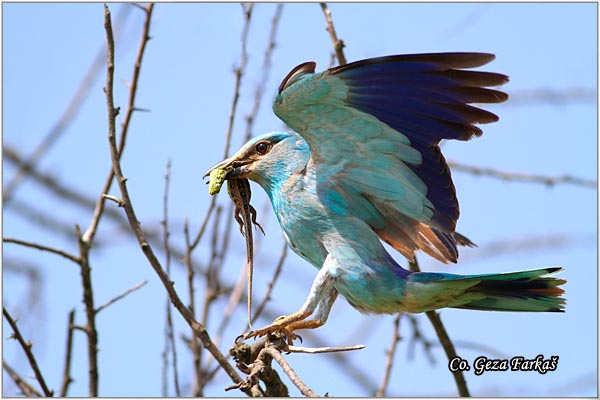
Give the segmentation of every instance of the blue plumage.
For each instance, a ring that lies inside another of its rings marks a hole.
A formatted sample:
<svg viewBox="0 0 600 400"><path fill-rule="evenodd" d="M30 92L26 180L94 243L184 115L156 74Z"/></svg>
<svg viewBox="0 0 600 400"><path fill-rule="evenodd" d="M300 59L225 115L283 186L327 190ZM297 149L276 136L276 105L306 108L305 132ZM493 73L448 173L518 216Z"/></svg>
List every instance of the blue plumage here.
<svg viewBox="0 0 600 400"><path fill-rule="evenodd" d="M473 124L495 122L498 116L469 104L506 101L507 94L490 88L504 83L509 79L501 74L464 70L486 64L493 59L493 55L476 53L444 53L384 57L360 61L317 73L313 62L298 65L281 83L273 105L275 113L297 132L265 134L250 140L233 156L214 167L230 171L226 178L248 178L260 184L269 196L287 241L291 248L319 270L307 299L299 312L278 320L269 326L250 333L246 337L259 336L274 330L292 332L296 329L317 327L325 322L338 292L360 311L374 313L421 312L446 307L506 311L562 311L565 300L561 297L563 280L547 276L560 271L559 267L509 273L465 276L423 272L413 273L401 267L384 248L380 240L384 240L410 260L419 249L444 262L457 262L457 245L473 245L469 240L455 231L459 208L449 169L438 145L441 139L467 140L483 132ZM305 319L317 309L314 320Z"/></svg>

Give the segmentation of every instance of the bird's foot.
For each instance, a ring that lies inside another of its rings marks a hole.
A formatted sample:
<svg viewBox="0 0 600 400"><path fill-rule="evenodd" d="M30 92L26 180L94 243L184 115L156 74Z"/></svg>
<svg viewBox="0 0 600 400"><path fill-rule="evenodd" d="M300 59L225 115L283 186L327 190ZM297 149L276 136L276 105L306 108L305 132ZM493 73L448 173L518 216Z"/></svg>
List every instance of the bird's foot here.
<svg viewBox="0 0 600 400"><path fill-rule="evenodd" d="M310 314L308 313L299 312L294 314L279 317L269 325L262 328L250 331L241 336L244 340L252 338L256 338L273 334L277 332L279 335L284 337L288 345L293 345L293 341L297 339L302 340L300 336L294 333L295 328L291 326L295 322L302 320Z"/></svg>

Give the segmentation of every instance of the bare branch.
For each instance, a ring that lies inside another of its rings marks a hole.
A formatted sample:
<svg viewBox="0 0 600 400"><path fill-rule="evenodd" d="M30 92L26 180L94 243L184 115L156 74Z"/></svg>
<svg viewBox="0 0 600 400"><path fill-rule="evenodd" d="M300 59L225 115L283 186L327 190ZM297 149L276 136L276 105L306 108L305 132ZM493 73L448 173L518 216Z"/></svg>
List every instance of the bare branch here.
<svg viewBox="0 0 600 400"><path fill-rule="evenodd" d="M398 343L400 340L399 330L400 320L403 314L399 313L394 320L392 336L392 340L389 348L386 352L387 355L386 360L386 365L384 375L381 384L375 393L375 397L384 397L386 393L387 386L388 386L394 359Z"/></svg>
<svg viewBox="0 0 600 400"><path fill-rule="evenodd" d="M234 121L237 109L238 102L240 95L240 89L243 75L244 75L247 62L247 42L253 8L254 4L250 3L246 6L242 5L244 16L244 24L242 32L241 45L240 64L234 71L236 79L234 89L234 95L229 118L228 129L226 135L226 140L223 158L227 158L229 154L229 151L233 129Z"/></svg>
<svg viewBox="0 0 600 400"><path fill-rule="evenodd" d="M440 342L446 353L448 360L456 358L457 356L454 346L437 312L435 311L428 311L426 314L433 326L440 341ZM470 395L462 370L458 369L452 373L453 374L458 390L460 397L470 397ZM415 256L415 260L409 264L412 271L417 272L421 272L416 258Z"/></svg>
<svg viewBox="0 0 600 400"><path fill-rule="evenodd" d="M284 372L290 379L295 386L300 390L302 394L308 397L320 397L302 381L295 372L285 359L276 348L272 347L266 347L261 351L268 353L282 368Z"/></svg>
<svg viewBox="0 0 600 400"><path fill-rule="evenodd" d="M26 342L23 337L18 328L16 323L7 310L3 306L3 314L6 319L10 325L14 333L12 336L17 340L23 349L26 355L30 365L35 375L37 380L41 387L43 392L46 397L52 397L54 392L48 389L42 374L38 366L36 359L31 350L32 346L31 342L28 341Z"/></svg>
<svg viewBox="0 0 600 400"><path fill-rule="evenodd" d="M125 146L128 129L131 118L136 108L134 104L137 91L137 87L143 58L147 42L150 38L149 33L151 19L154 3L149 3L145 10L146 16L143 30L130 87L128 103L124 121L122 127L118 151L118 158L119 160ZM83 242L90 246L96 234L97 228L104 211L105 199L104 195L108 193L112 185L114 174L113 168L111 168L104 186L95 208L93 216L89 226L82 238ZM114 60L109 60L108 68L113 74L114 70ZM111 39L113 43L112 53L114 54L114 39L112 36L112 26L111 28ZM112 110L116 117L118 110ZM111 49L107 49L110 57Z"/></svg>
<svg viewBox="0 0 600 400"><path fill-rule="evenodd" d="M574 87L575 88L557 89L545 88L535 89L531 89L514 91L510 93L510 101L506 103L506 106L520 106L524 104L541 103L556 105L558 106L576 102L587 103L594 103L597 99L597 92L594 88Z"/></svg>
<svg viewBox="0 0 600 400"><path fill-rule="evenodd" d="M67 328L67 338L65 354L65 361L61 389L60 393L60 397L66 397L68 392L68 388L70 384L73 380L70 375L73 343L73 328L75 315L75 311L73 308L69 313Z"/></svg>
<svg viewBox="0 0 600 400"><path fill-rule="evenodd" d="M95 310L96 314L97 314L104 309L116 302L122 299L131 293L139 289L145 285L147 284L147 280L143 280L143 281L127 290L121 294L110 300L104 304L99 307Z"/></svg>
<svg viewBox="0 0 600 400"><path fill-rule="evenodd" d="M338 60L339 65L343 65L347 63L343 50L345 46L344 42L340 39L338 39L332 20L331 13L328 8L326 3L319 3L324 13L327 25L327 31L329 32L333 45L336 56Z"/></svg>
<svg viewBox="0 0 600 400"><path fill-rule="evenodd" d="M80 255L80 272L83 291L83 301L85 306L86 320L85 331L87 335L88 364L89 368L89 397L98 397L98 379L99 381L97 355L98 335L95 322L96 313L94 303L91 273L91 267L89 263L89 253L90 247L83 242L81 235L80 227L76 224L76 232L78 239Z"/></svg>
<svg viewBox="0 0 600 400"><path fill-rule="evenodd" d="M113 93L114 55L114 43L110 18L110 13L107 6L105 6L105 26L107 37L108 47L107 80L105 88L108 112L108 135L112 164L115 177L119 187L124 204L123 207L130 225L144 254L166 289L173 304L193 330L205 347L215 358L234 382L241 382L241 378L214 344L204 326L197 322L191 312L182 302L168 276L164 271L152 248L145 237L133 208L119 160L120 156L115 136L116 132L115 121L118 110L114 107Z"/></svg>
<svg viewBox="0 0 600 400"><path fill-rule="evenodd" d="M163 353L165 374L164 379L164 385L163 396L167 397L166 385L167 381L166 376L166 372L168 369L168 360L169 348L172 357L173 375L175 393L177 397L181 397L181 393L178 373L177 352L173 333L174 331L171 308L168 296L165 305L166 313L165 336L165 348ZM166 166L165 181L165 185L163 197L163 246L165 250L165 258L166 274L171 277L171 253L169 241L170 234L169 225L168 203L171 171L171 162L169 161Z"/></svg>
<svg viewBox="0 0 600 400"><path fill-rule="evenodd" d="M291 353L319 354L322 353L331 353L351 351L364 349L366 346L361 344L360 345L346 346L330 347L326 347L310 348L290 345L285 350Z"/></svg>
<svg viewBox="0 0 600 400"><path fill-rule="evenodd" d="M264 55L263 63L261 68L262 74L260 82L256 87L254 99L253 108L249 116L246 117L247 124L244 139L245 142L250 139L254 122L259 111L263 96L272 66L271 63L272 53L276 46L276 36L283 7L282 3L277 4L275 12L272 18L270 34Z"/></svg>
<svg viewBox="0 0 600 400"><path fill-rule="evenodd" d="M42 395L30 385L11 367L4 361L2 363L4 369L11 377L15 383L21 390L23 394L27 397L42 397Z"/></svg>
<svg viewBox="0 0 600 400"><path fill-rule="evenodd" d="M567 175L557 176L548 176L515 172L506 172L497 170L490 168L470 166L450 161L447 163L453 171L457 171L470 173L474 175L478 175L492 177L507 181L515 181L546 184L548 186L553 186L559 184L570 184L587 187L597 188L597 181Z"/></svg>
<svg viewBox="0 0 600 400"><path fill-rule="evenodd" d="M81 259L64 251L51 247L18 239L10 238L3 238L3 243L12 243L22 245L22 246L34 248L43 251L45 251L59 255L69 260L78 264L79 264Z"/></svg>

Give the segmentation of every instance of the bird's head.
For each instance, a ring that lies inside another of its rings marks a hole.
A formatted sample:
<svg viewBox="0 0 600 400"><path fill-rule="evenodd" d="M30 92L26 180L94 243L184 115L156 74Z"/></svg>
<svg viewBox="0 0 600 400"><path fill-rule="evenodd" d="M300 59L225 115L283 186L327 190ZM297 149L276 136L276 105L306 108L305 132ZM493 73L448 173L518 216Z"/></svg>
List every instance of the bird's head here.
<svg viewBox="0 0 600 400"><path fill-rule="evenodd" d="M259 184L270 194L278 189L288 180L291 175L304 169L310 156L308 145L300 135L292 132L274 132L255 137L242 146L233 156L220 162L208 170L204 177L208 176L217 168L226 174L220 178L224 180L232 178L244 178L252 180Z"/></svg>

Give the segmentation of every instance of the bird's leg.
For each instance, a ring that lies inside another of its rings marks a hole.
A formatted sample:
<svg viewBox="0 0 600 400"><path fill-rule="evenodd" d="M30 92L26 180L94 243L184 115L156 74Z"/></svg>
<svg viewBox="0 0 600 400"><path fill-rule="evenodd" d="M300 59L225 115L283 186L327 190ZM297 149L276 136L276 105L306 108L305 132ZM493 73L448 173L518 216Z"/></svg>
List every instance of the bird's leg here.
<svg viewBox="0 0 600 400"><path fill-rule="evenodd" d="M314 280L311 290L307 299L298 312L277 318L273 323L263 328L251 331L243 335L244 339L263 336L276 331L282 331L288 335L288 342L294 339L293 330L300 329L301 326L305 328L311 326L317 327L322 325L324 321L320 325L316 322L310 322L320 320L324 316L325 321L337 293L333 287L334 279L329 272L326 261ZM316 320L303 321L311 315L324 297L328 296L324 299L325 305L320 305ZM290 326L296 326L299 328L289 329ZM332 290L335 294L331 294Z"/></svg>
<svg viewBox="0 0 600 400"><path fill-rule="evenodd" d="M293 332L300 329L315 329L323 326L326 322L331 309L337 297L338 293L336 289L332 286L327 294L319 304L317 312L314 319L311 319L294 322L289 325L285 328L288 339L288 345L293 345L292 340L297 336L293 334Z"/></svg>

